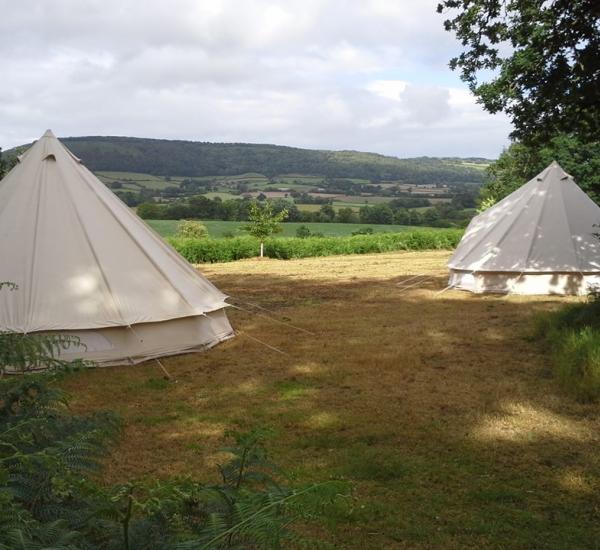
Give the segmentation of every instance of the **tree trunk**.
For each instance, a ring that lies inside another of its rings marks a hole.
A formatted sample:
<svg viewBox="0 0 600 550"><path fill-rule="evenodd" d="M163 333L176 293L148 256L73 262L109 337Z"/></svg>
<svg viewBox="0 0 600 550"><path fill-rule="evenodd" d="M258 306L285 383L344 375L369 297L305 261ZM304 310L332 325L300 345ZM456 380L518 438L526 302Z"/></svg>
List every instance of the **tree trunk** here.
<svg viewBox="0 0 600 550"><path fill-rule="evenodd" d="M260 245L260 258L263 258L264 248L263 242L261 242Z"/></svg>

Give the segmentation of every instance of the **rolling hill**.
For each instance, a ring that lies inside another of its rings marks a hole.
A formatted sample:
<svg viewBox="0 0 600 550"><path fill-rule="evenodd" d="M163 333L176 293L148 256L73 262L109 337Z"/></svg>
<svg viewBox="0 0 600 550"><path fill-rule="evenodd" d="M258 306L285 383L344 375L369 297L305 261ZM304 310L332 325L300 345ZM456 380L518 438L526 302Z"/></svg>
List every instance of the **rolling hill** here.
<svg viewBox="0 0 600 550"><path fill-rule="evenodd" d="M301 174L319 176L326 178L355 178L372 181L390 180L414 185L468 183L480 184L484 177L484 169L490 161L486 159L472 158L467 159L422 157L404 159L365 152L314 150L275 145L240 143L217 143L107 136L61 138L62 142L94 172L108 171L149 174L156 176L202 177L207 176L229 176L238 174L257 173L270 177L280 174ZM5 152L8 157L23 151L29 146L25 145Z"/></svg>

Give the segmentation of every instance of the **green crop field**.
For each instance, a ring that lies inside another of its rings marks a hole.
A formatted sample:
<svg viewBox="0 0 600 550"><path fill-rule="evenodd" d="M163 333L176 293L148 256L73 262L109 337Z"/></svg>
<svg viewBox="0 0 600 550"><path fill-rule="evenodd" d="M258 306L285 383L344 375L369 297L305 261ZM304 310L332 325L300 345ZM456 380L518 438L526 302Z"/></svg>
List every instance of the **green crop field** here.
<svg viewBox="0 0 600 550"><path fill-rule="evenodd" d="M277 188L282 187L300 192L309 192L316 187L320 186L320 181L317 183L310 183L306 182L302 183L295 182L292 180L288 181L279 179L274 183L267 181L260 183L256 184L252 183L251 188L253 190L272 190Z"/></svg>
<svg viewBox="0 0 600 550"><path fill-rule="evenodd" d="M398 232L416 228L412 226L393 225L343 224L339 223L282 223L283 231L277 236L286 237L296 236L296 232L297 228L303 225L307 226L311 231L321 233L326 236L344 236L349 235L353 232L364 228L371 227L374 232ZM221 238L230 235L241 235L246 234L241 228L246 222L209 220L201 222L207 227L210 237L217 238ZM163 237L171 236L175 234L178 220L145 220L149 225Z"/></svg>
<svg viewBox="0 0 600 550"><path fill-rule="evenodd" d="M147 174L127 172L103 171L94 173L103 183L107 184L119 182L124 184L124 188L129 190L138 191L143 188L157 190L161 190L173 186L178 186L183 178L177 177L173 177L169 178Z"/></svg>
<svg viewBox="0 0 600 550"><path fill-rule="evenodd" d="M210 199L219 198L224 201L226 200L235 199L241 199L240 195L235 195L231 193L219 191L220 192L212 192L204 193L203 195Z"/></svg>

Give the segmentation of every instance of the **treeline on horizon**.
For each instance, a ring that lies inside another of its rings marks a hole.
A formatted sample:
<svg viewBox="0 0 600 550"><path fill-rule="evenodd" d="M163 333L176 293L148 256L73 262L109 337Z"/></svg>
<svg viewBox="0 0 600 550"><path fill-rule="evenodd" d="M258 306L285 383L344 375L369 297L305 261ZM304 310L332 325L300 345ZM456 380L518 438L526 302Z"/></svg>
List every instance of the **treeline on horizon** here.
<svg viewBox="0 0 600 550"><path fill-rule="evenodd" d="M484 171L474 166L465 165L464 160L476 164L490 162L479 158L465 159L424 157L407 159L354 151L326 151L265 144L196 142L126 137L97 137L61 138L61 142L80 158L91 171L115 171L145 173L160 176L224 176L248 173L261 173L268 177L294 173L335 178L349 178L366 179L371 181L390 180L415 184L458 183L483 183ZM7 151L8 155L20 154L27 147L23 146Z"/></svg>
<svg viewBox="0 0 600 550"><path fill-rule="evenodd" d="M292 202L282 199L272 201L274 213L285 209L289 213L285 222L324 223L353 223L395 225L406 225L440 227L465 227L473 213L465 209L466 205L456 196L451 202L441 203L421 211L411 208L411 199L394 199L385 203L362 206L358 212L349 207L336 210L330 203L322 205L318 211L302 211ZM223 200L218 197L212 199L199 195L187 199L164 204L153 202L143 202L137 208L137 214L144 219L181 220L186 219L236 221L248 221L249 206L255 199L248 198Z"/></svg>

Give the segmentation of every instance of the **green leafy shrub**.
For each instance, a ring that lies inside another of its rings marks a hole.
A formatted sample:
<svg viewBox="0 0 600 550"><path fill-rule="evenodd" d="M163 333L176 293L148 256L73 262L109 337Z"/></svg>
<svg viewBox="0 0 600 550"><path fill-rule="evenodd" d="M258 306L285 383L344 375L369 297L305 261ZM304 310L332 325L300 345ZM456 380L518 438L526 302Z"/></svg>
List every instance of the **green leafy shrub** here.
<svg viewBox="0 0 600 550"><path fill-rule="evenodd" d="M354 236L355 235L369 235L374 233L373 228L369 227L365 227L367 228L362 228L352 232L351 234Z"/></svg>
<svg viewBox="0 0 600 550"><path fill-rule="evenodd" d="M82 538L78 530L90 512L86 497L85 481L82 474L96 468L108 441L118 433L118 421L114 415L107 413L79 416L71 414L66 405L65 395L52 385L58 374L33 375L6 377L0 380L0 548L78 548Z"/></svg>
<svg viewBox="0 0 600 550"><path fill-rule="evenodd" d="M193 220L183 220L177 224L176 236L184 238L191 238L200 239L207 238L209 234L208 230L205 225L200 222Z"/></svg>
<svg viewBox="0 0 600 550"><path fill-rule="evenodd" d="M273 258L286 259L345 254L359 254L408 250L454 249L462 236L462 230L448 229L446 230L419 230L396 233L379 233L346 237L269 238L264 241L264 255ZM230 239L191 239L169 238L170 244L191 263L227 262L245 258L255 257L259 241L252 237L238 237Z"/></svg>
<svg viewBox="0 0 600 550"><path fill-rule="evenodd" d="M312 233L311 232L310 228L305 225L300 225L296 230L296 237L301 238L306 238L310 237Z"/></svg>

